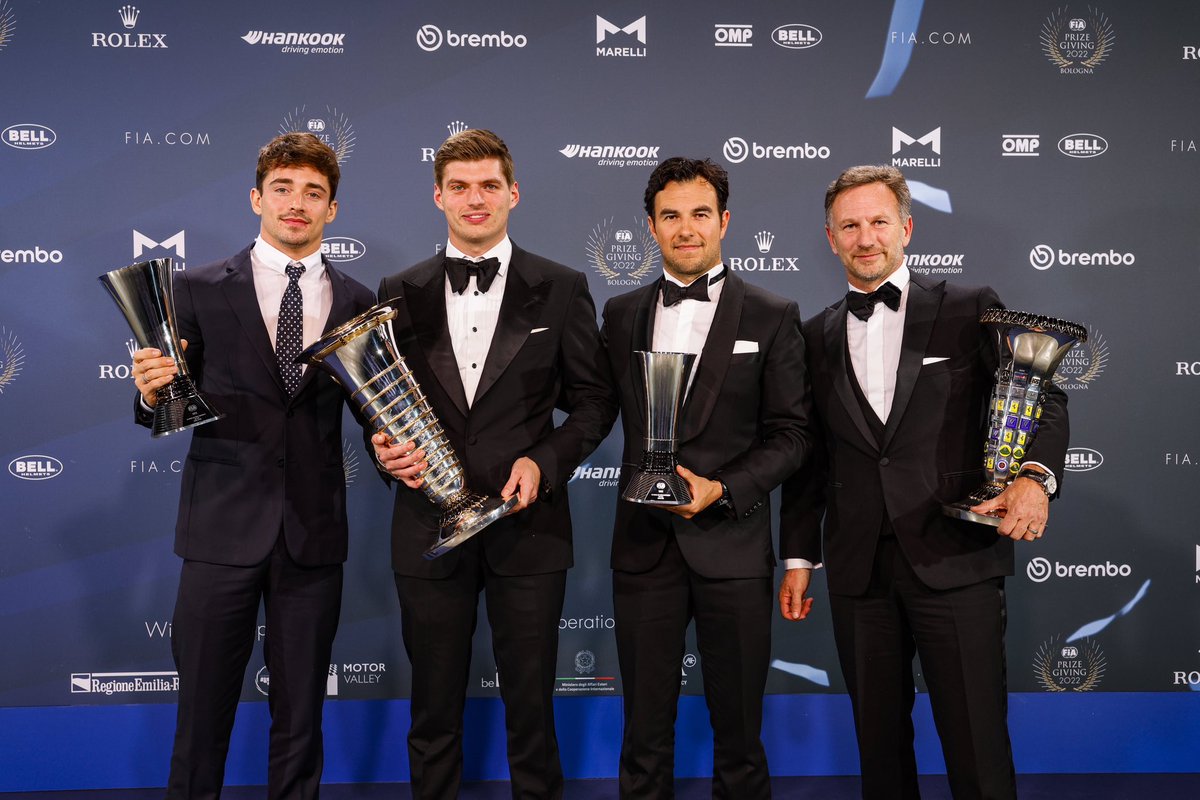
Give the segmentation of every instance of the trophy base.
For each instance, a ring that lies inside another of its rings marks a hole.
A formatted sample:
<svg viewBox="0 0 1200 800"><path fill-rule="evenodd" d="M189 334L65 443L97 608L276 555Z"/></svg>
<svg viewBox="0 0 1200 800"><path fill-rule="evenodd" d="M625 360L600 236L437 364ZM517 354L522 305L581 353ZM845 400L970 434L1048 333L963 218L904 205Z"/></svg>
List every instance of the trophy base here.
<svg viewBox="0 0 1200 800"><path fill-rule="evenodd" d="M517 494L507 499L478 496L459 512L446 515L442 520L438 541L423 553L424 559L431 560L443 555L468 540L494 522L512 512L520 500Z"/></svg>
<svg viewBox="0 0 1200 800"><path fill-rule="evenodd" d="M193 389L176 397L159 396L155 406L151 430L152 438L160 438L221 419L224 415L215 410L209 403Z"/></svg>
<svg viewBox="0 0 1200 800"><path fill-rule="evenodd" d="M1003 492L1007 486L989 483L982 486L974 491L966 498L955 503L942 505L943 514L950 517L998 528L1003 518L997 515L982 514L969 510L974 506L994 498Z"/></svg>
<svg viewBox="0 0 1200 800"><path fill-rule="evenodd" d="M632 477L622 495L622 499L635 503L669 507L687 505L692 499L687 482L676 473L658 473L638 471Z"/></svg>

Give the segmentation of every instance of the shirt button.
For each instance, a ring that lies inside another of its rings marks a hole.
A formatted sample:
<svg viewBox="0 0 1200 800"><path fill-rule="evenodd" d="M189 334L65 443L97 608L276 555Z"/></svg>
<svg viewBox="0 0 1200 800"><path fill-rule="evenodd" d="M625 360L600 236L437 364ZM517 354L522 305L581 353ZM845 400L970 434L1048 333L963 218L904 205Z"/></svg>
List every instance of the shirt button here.
<svg viewBox="0 0 1200 800"><path fill-rule="evenodd" d="M880 466L888 466L890 462L889 458L885 457L882 457L879 461Z"/></svg>
<svg viewBox="0 0 1200 800"><path fill-rule="evenodd" d="M476 327L472 327L472 332L477 332L478 330L478 328Z"/></svg>
<svg viewBox="0 0 1200 800"><path fill-rule="evenodd" d="M472 362L471 367L473 369L477 368L477 364Z"/></svg>
<svg viewBox="0 0 1200 800"><path fill-rule="evenodd" d="M480 294L481 293L477 290L472 293L476 296L479 296Z"/></svg>

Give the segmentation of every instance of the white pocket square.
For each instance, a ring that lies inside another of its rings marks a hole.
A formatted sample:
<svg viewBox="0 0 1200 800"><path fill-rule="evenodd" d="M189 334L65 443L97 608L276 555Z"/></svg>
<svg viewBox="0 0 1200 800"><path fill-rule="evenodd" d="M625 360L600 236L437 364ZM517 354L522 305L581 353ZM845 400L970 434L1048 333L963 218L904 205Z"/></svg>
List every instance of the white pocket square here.
<svg viewBox="0 0 1200 800"><path fill-rule="evenodd" d="M732 354L755 353L759 352L758 342L746 340L735 340L733 347Z"/></svg>
<svg viewBox="0 0 1200 800"><path fill-rule="evenodd" d="M535 334L549 330L549 327L539 327L531 330L529 334Z"/></svg>
<svg viewBox="0 0 1200 800"><path fill-rule="evenodd" d="M922 361L922 365L928 365L938 363L943 361L948 360L949 357L925 357Z"/></svg>

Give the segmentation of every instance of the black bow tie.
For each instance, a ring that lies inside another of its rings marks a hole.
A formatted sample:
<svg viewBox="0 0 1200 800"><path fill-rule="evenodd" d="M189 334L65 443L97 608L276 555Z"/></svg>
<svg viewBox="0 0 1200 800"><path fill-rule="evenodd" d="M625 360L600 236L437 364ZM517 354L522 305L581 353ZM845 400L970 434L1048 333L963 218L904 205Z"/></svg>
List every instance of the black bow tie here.
<svg viewBox="0 0 1200 800"><path fill-rule="evenodd" d="M662 282L663 306L668 307L675 305L685 299L690 299L705 302L709 302L708 288L710 284L714 284L722 280L725 276L725 269L720 274L710 279L706 277L694 281L686 286L681 286L664 278Z"/></svg>
<svg viewBox="0 0 1200 800"><path fill-rule="evenodd" d="M849 312L864 322L869 320L877 303L882 302L893 311L898 311L902 291L890 282L886 282L874 291L869 293L849 291L846 297Z"/></svg>
<svg viewBox="0 0 1200 800"><path fill-rule="evenodd" d="M498 259L494 257L475 262L464 258L457 258L446 256L445 261L445 268L453 293L462 294L466 289L472 274L476 277L478 291L486 293L490 287L498 273L500 263Z"/></svg>

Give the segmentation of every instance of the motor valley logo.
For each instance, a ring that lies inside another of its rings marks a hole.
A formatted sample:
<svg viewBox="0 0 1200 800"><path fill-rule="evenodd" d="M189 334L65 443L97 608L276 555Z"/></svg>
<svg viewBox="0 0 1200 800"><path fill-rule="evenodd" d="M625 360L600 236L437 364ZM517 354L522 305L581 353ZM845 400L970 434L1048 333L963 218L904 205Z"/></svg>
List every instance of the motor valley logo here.
<svg viewBox="0 0 1200 800"><path fill-rule="evenodd" d="M1109 356L1109 348L1103 335L1092 326L1088 326L1088 340L1073 347L1062 360L1053 378L1054 384L1067 391L1086 390L1098 379L1105 369Z"/></svg>
<svg viewBox="0 0 1200 800"><path fill-rule="evenodd" d="M339 165L344 165L352 153L356 142L356 136L353 126L346 115L328 104L320 112L314 107L314 112L309 112L306 104L295 109L285 116L278 130L279 134L294 132L310 132L335 151Z"/></svg>
<svg viewBox="0 0 1200 800"><path fill-rule="evenodd" d="M13 332L0 326L0 396L10 386L21 371L24 361L24 348Z"/></svg>
<svg viewBox="0 0 1200 800"><path fill-rule="evenodd" d="M127 4L117 9L117 13L125 32L92 32L91 47L126 49L168 49L166 34L158 33L133 32L139 22L140 12L139 8Z"/></svg>
<svg viewBox="0 0 1200 800"><path fill-rule="evenodd" d="M471 128L468 124L460 120L455 120L445 126L449 136L453 136ZM434 162L438 147L421 147L421 162Z"/></svg>
<svg viewBox="0 0 1200 800"><path fill-rule="evenodd" d="M134 259L145 260L161 258L170 258L172 262L173 271L184 271L186 267L186 230L181 230L170 236L159 241L152 238L135 229L132 232L132 250Z"/></svg>
<svg viewBox="0 0 1200 800"><path fill-rule="evenodd" d="M15 14L9 4L8 0L0 0L0 51L4 50L11 40L16 24L16 19Z"/></svg>
<svg viewBox="0 0 1200 800"><path fill-rule="evenodd" d="M1106 659L1097 642L1090 638L1078 643L1063 643L1060 637L1055 637L1040 646L1034 658L1033 664L1036 681L1048 692L1087 692L1095 690L1103 678L1106 668Z"/></svg>
<svg viewBox="0 0 1200 800"><path fill-rule="evenodd" d="M644 58L646 54L646 16L641 17L623 26L614 24L600 15L596 15L596 41L595 55L599 57L635 57ZM619 36L627 42L624 46L614 46L610 44L603 46L610 35ZM633 35L640 46L628 46L627 35Z"/></svg>
<svg viewBox="0 0 1200 800"><path fill-rule="evenodd" d="M175 671L159 671L157 672L137 672L73 673L70 677L70 690L72 694L102 694L108 696L121 694L178 692L179 687L179 677Z"/></svg>
<svg viewBox="0 0 1200 800"><path fill-rule="evenodd" d="M1087 6L1085 16L1073 15L1069 6L1061 6L1051 13L1042 26L1040 40L1043 51L1049 61L1057 67L1061 75L1090 74L1111 55L1116 38L1112 24L1103 12L1092 6Z"/></svg>
<svg viewBox="0 0 1200 800"><path fill-rule="evenodd" d="M655 270L661 253L658 244L650 232L647 221L640 217L635 217L633 223L627 227L616 223L615 217L609 217L596 225L589 236L585 249L588 261L594 270L611 286L639 286L645 277Z"/></svg>
<svg viewBox="0 0 1200 800"><path fill-rule="evenodd" d="M251 30L239 38L251 45L279 46L282 54L317 55L329 54L336 55L345 53L345 32L273 32L258 30Z"/></svg>

